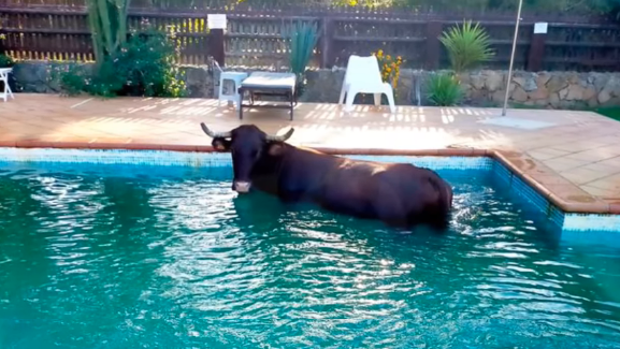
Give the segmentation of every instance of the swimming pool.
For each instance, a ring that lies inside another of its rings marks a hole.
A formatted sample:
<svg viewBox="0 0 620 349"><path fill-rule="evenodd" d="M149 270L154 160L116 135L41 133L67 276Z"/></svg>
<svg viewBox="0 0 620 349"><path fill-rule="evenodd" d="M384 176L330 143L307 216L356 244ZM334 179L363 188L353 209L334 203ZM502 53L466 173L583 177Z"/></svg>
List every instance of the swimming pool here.
<svg viewBox="0 0 620 349"><path fill-rule="evenodd" d="M421 229L410 235L396 234L379 223L357 220L324 212L311 206L285 207L273 198L259 193L239 198L230 189L230 168L226 162L181 166L184 161L162 156L157 165L126 152L122 158L96 152L97 164L85 164L70 156L52 159L44 154L34 162L2 162L0 184L0 348L295 348L299 347L430 348L518 348L551 347L613 348L620 341L620 247L607 240L571 239L559 234L535 202L520 201L492 169L495 164L484 159L416 159L438 164L440 173L455 186L455 212L451 231L441 237Z"/></svg>

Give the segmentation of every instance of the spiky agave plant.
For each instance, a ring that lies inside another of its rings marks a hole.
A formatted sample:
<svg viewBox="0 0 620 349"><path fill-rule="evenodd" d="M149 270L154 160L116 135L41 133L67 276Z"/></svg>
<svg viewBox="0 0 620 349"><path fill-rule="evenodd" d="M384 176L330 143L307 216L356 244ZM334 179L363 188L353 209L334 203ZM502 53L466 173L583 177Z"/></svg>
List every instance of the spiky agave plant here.
<svg viewBox="0 0 620 349"><path fill-rule="evenodd" d="M437 106L454 106L459 104L463 98L463 91L457 78L451 73L438 73L440 74L435 74L430 77L428 83L428 100Z"/></svg>
<svg viewBox="0 0 620 349"><path fill-rule="evenodd" d="M461 27L455 26L444 32L440 40L446 48L448 52L453 70L458 74L474 67L478 64L489 60L494 56L494 52L490 48L490 38L486 31L477 22L474 26L472 21L465 21Z"/></svg>
<svg viewBox="0 0 620 349"><path fill-rule="evenodd" d="M318 29L314 23L302 22L297 22L290 36L290 42L289 65L291 72L295 73L298 77L302 77L310 60L312 57L314 49L318 40Z"/></svg>

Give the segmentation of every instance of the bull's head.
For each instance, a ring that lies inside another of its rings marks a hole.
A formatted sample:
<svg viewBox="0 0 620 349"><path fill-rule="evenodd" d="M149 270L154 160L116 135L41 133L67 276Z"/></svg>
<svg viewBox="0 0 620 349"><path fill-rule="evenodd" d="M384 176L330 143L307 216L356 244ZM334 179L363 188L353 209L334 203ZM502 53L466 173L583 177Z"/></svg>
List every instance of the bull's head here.
<svg viewBox="0 0 620 349"><path fill-rule="evenodd" d="M261 157L266 156L279 156L282 152L284 148L284 142L292 136L294 129L292 128L283 135L279 136L268 135L257 127L253 125L242 125L228 132L217 133L212 131L203 123L201 123L202 130L212 139L212 146L216 151L225 152L230 151L232 155L233 169L234 175L232 189L240 193L248 193L252 184L250 176L254 167Z"/></svg>

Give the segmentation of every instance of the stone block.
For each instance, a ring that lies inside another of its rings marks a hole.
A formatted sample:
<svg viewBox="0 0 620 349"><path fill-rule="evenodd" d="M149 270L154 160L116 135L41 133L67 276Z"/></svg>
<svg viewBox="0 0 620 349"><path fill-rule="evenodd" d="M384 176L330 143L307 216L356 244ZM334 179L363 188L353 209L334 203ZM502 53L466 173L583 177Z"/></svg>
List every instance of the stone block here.
<svg viewBox="0 0 620 349"><path fill-rule="evenodd" d="M553 75L549 80L546 85L550 92L558 92L563 89L567 87L568 87L568 82L565 76L561 75Z"/></svg>
<svg viewBox="0 0 620 349"><path fill-rule="evenodd" d="M515 74L515 77L513 78L513 82L520 86L524 91L529 92L533 91L537 89L537 83L536 85L535 75L531 73L527 73L522 72Z"/></svg>
<svg viewBox="0 0 620 349"><path fill-rule="evenodd" d="M584 90L585 90L581 85L577 84L573 84L561 91L567 91L566 94L563 99L570 101L582 101L584 98Z"/></svg>
<svg viewBox="0 0 620 349"><path fill-rule="evenodd" d="M211 74L206 66L203 67L185 67L181 70L184 72L188 95L190 98L215 98L213 79Z"/></svg>
<svg viewBox="0 0 620 349"><path fill-rule="evenodd" d="M544 83L543 85L540 85L537 89L533 91L528 94L529 98L533 100L543 100L547 101L549 98L549 90L545 87Z"/></svg>
<svg viewBox="0 0 620 349"><path fill-rule="evenodd" d="M493 71L486 71L485 74L486 78L485 85L486 89L492 92L505 88L505 81L504 74L499 72Z"/></svg>
<svg viewBox="0 0 620 349"><path fill-rule="evenodd" d="M609 101L610 101L612 97L610 92L606 90L602 90L598 95L597 99L600 105L601 104L605 104Z"/></svg>
<svg viewBox="0 0 620 349"><path fill-rule="evenodd" d="M524 102L528 100L528 96L526 92L522 87L518 86L514 89L514 90L511 95L511 99L517 102Z"/></svg>

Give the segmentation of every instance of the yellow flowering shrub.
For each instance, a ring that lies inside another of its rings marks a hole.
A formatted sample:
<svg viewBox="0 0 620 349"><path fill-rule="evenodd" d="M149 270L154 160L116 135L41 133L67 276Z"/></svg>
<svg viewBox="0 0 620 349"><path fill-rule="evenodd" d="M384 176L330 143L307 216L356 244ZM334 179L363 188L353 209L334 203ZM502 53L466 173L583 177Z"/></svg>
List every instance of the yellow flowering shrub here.
<svg viewBox="0 0 620 349"><path fill-rule="evenodd" d="M397 88L400 71L400 67L403 62L402 56L398 56L394 57L388 54L385 54L383 50L380 49L372 54L376 57L378 61L383 81L387 82L392 84L393 88Z"/></svg>

